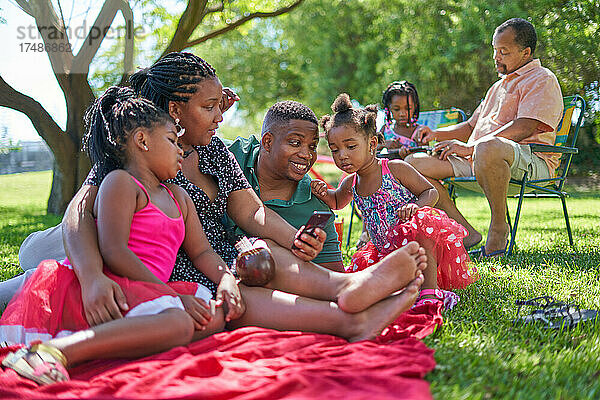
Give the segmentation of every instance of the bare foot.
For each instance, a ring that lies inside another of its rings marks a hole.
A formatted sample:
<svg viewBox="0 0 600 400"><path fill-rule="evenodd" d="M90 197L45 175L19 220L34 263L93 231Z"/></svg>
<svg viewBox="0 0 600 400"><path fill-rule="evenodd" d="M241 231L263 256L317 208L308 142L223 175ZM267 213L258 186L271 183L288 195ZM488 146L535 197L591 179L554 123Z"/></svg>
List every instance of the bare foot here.
<svg viewBox="0 0 600 400"><path fill-rule="evenodd" d="M505 222L500 228L490 226L490 229L487 236L485 247L485 253L490 254L497 251L503 250L506 248L507 240L509 233L509 225Z"/></svg>
<svg viewBox="0 0 600 400"><path fill-rule="evenodd" d="M341 289L336 302L342 310L349 313L356 313L364 310L395 292L403 288L416 277L418 271L423 271L427 266L427 257L423 248L416 242L410 242L405 246L391 253L374 265L360 272L348 274L348 283Z"/></svg>
<svg viewBox="0 0 600 400"><path fill-rule="evenodd" d="M374 339L401 314L406 311L414 304L424 279L422 274L419 270L417 277L411 281L408 285L402 292L393 295L379 302L360 313L354 314L357 320L352 324L356 332L347 338L349 342Z"/></svg>
<svg viewBox="0 0 600 400"><path fill-rule="evenodd" d="M478 232L476 231L472 231L474 232L469 232L469 235L463 239L463 243L465 248L467 250L473 247L479 243L482 239L482 235Z"/></svg>

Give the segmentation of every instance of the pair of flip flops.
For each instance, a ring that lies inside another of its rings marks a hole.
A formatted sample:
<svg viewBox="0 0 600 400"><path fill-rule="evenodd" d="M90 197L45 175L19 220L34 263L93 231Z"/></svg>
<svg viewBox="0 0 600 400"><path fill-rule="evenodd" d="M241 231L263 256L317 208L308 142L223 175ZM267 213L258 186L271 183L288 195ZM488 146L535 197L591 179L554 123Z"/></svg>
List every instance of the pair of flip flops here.
<svg viewBox="0 0 600 400"><path fill-rule="evenodd" d="M577 305L558 301L550 296L542 296L527 300L516 300L517 310L517 316L513 322L514 325L521 324L539 323L548 329L552 329L571 328L583 322L590 321L595 321L598 317L598 310L583 310ZM524 307L529 307L529 314L520 315Z"/></svg>

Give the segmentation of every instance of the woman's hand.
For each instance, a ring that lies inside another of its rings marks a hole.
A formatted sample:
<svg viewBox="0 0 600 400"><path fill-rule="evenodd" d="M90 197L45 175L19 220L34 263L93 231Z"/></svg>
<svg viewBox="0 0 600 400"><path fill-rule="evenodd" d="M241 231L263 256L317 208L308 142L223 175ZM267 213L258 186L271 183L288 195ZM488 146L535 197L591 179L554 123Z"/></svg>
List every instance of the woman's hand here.
<svg viewBox="0 0 600 400"><path fill-rule="evenodd" d="M205 301L192 295L187 295L179 294L179 298L180 298L184 306L185 311L192 317L195 329L198 330L204 330L207 324L211 321L215 314L215 310L214 307L209 306Z"/></svg>
<svg viewBox="0 0 600 400"><path fill-rule="evenodd" d="M229 109L235 102L240 100L239 96L231 89L227 87L225 87L222 91L222 99L220 104L221 112L223 113Z"/></svg>
<svg viewBox="0 0 600 400"><path fill-rule="evenodd" d="M405 222L412 218L412 217L420 207L417 204L413 203L408 203L400 208L398 211L398 215L399 219L401 222Z"/></svg>
<svg viewBox="0 0 600 400"><path fill-rule="evenodd" d="M219 306L226 303L227 311L227 315L224 317L226 322L239 318L245 313L245 304L243 300L234 276L228 272L223 275L217 289L216 301L216 305Z"/></svg>
<svg viewBox="0 0 600 400"><path fill-rule="evenodd" d="M439 160L447 160L449 155L456 155L461 157L465 157L472 156L474 148L473 146L455 139L449 140L442 141L436 144L433 150L438 153Z"/></svg>
<svg viewBox="0 0 600 400"><path fill-rule="evenodd" d="M123 317L122 312L126 312L129 308L127 304L126 299L119 285L102 273L97 275L93 279L81 283L82 301L86 319L90 326L94 326L114 320L119 319Z"/></svg>

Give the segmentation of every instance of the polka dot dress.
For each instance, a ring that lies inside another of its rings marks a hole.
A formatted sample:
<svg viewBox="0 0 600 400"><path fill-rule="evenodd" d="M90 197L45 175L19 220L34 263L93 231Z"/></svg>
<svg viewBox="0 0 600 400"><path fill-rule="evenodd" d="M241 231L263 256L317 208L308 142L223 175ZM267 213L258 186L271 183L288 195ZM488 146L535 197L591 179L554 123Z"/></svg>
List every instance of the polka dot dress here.
<svg viewBox="0 0 600 400"><path fill-rule="evenodd" d="M387 160L383 159L382 164L382 183L380 188L370 196L360 196L353 187L353 199L363 215L363 220L372 240L353 255L351 264L348 269L350 273L365 269L377 262L386 255L420 237L427 238L432 241L438 264L437 279L439 287L446 290L461 289L479 279L479 275L475 266L471 263L462 241L467 235L466 229L449 217L441 210L429 207L421 207L410 220L403 222L398 221L397 212L400 207L415 200L415 196L396 180L387 167Z"/></svg>
<svg viewBox="0 0 600 400"><path fill-rule="evenodd" d="M199 158L198 167L201 173L213 176L218 186L217 197L211 202L206 193L191 182L179 171L177 176L168 182L177 184L186 191L194 203L204 231L211 245L215 251L230 267L238 253L231 242L227 238L225 226L227 201L230 193L234 191L249 188L250 186L233 155L219 138L213 137L208 146L194 146ZM211 290L215 295L216 285L194 267L184 251L180 249L173 272L170 278L171 281L188 281L201 283Z"/></svg>

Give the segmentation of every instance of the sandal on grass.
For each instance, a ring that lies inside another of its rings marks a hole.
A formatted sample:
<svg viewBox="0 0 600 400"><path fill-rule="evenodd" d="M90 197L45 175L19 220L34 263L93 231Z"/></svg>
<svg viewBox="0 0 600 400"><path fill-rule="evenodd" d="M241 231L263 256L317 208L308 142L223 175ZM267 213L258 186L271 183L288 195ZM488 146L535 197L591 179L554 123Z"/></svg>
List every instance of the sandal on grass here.
<svg viewBox="0 0 600 400"><path fill-rule="evenodd" d="M35 382L40 385L46 385L62 381L66 381L70 379L68 373L65 368L66 363L66 359L64 355L61 351L54 347L40 342L32 344L29 348L22 348L14 352L9 353L2 362L2 366L12 369L20 375Z"/></svg>
<svg viewBox="0 0 600 400"><path fill-rule="evenodd" d="M598 317L598 310L581 310L578 305L557 301L552 296L543 296L527 300L520 300L516 301L517 308L517 316L513 324L521 323L526 324L537 322L544 324L544 327L550 329L571 328L582 322L594 320ZM527 306L531 307L529 315L520 315L523 306Z"/></svg>

